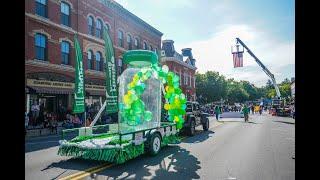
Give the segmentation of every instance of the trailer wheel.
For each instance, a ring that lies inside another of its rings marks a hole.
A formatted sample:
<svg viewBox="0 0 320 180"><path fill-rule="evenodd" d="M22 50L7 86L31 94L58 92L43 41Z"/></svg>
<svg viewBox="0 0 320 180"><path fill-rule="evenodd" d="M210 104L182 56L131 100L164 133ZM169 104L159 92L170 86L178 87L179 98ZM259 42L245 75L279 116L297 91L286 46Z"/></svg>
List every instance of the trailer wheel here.
<svg viewBox="0 0 320 180"><path fill-rule="evenodd" d="M154 155L158 154L161 148L161 138L159 134L157 133L153 133L151 136L151 137L148 143L147 144L147 149L150 155L154 156Z"/></svg>
<svg viewBox="0 0 320 180"><path fill-rule="evenodd" d="M191 118L190 127L188 129L188 135L190 136L194 136L195 132L195 121L192 119Z"/></svg>
<svg viewBox="0 0 320 180"><path fill-rule="evenodd" d="M207 118L204 124L203 122L203 129L204 131L208 131L209 127L209 120Z"/></svg>

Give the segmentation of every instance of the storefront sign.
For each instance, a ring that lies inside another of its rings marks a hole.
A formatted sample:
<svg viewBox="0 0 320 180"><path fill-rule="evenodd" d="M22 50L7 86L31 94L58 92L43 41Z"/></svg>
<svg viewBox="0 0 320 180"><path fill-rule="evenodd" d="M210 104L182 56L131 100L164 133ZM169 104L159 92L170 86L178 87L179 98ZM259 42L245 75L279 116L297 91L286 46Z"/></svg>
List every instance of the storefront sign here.
<svg viewBox="0 0 320 180"><path fill-rule="evenodd" d="M106 111L108 113L113 113L118 111L118 99L117 80L117 76L115 60L114 53L113 45L110 37L108 33L104 33L105 46L106 64L106 88L107 86L106 93L106 102L107 100ZM108 30L104 28L104 32L108 32Z"/></svg>
<svg viewBox="0 0 320 180"><path fill-rule="evenodd" d="M73 89L74 89L74 83L65 82L53 81L41 80L31 79L27 79L27 86L36 87L41 87L56 88ZM105 86L95 85L87 85L86 83L85 88L87 90L104 91L106 90Z"/></svg>

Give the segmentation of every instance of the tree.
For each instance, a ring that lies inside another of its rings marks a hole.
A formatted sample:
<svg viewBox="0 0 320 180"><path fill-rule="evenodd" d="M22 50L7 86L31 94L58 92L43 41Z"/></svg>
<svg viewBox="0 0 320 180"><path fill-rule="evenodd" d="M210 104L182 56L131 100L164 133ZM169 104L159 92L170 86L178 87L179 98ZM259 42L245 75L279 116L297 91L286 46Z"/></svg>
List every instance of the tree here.
<svg viewBox="0 0 320 180"><path fill-rule="evenodd" d="M249 95L243 87L241 83L237 82L232 82L234 83L228 86L227 96L230 103L233 103L238 102L242 103L247 100L249 99Z"/></svg>

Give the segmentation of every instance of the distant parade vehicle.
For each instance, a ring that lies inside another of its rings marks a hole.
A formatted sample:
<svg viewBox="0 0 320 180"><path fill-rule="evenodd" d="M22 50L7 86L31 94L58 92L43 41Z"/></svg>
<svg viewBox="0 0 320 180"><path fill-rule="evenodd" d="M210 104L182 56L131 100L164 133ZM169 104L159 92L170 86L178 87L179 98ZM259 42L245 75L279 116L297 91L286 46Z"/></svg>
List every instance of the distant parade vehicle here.
<svg viewBox="0 0 320 180"><path fill-rule="evenodd" d="M208 131L209 127L209 118L208 120L209 114L202 111L198 102L193 101L187 101L186 106L187 104L185 122L183 127L183 131L187 133L187 135L192 136L195 134L195 128L198 126L202 125L204 131Z"/></svg>

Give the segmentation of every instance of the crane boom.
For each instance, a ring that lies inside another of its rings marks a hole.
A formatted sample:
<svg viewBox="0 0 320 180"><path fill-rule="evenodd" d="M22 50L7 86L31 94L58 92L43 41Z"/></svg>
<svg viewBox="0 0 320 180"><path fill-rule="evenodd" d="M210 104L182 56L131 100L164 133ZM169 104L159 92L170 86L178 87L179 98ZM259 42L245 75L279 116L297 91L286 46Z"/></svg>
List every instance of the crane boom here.
<svg viewBox="0 0 320 180"><path fill-rule="evenodd" d="M263 70L271 79L276 91L277 97L280 98L281 96L279 88L277 84L274 76L266 67L253 53L239 38L236 38L238 44L239 42L247 51L255 60L260 67L262 67Z"/></svg>

